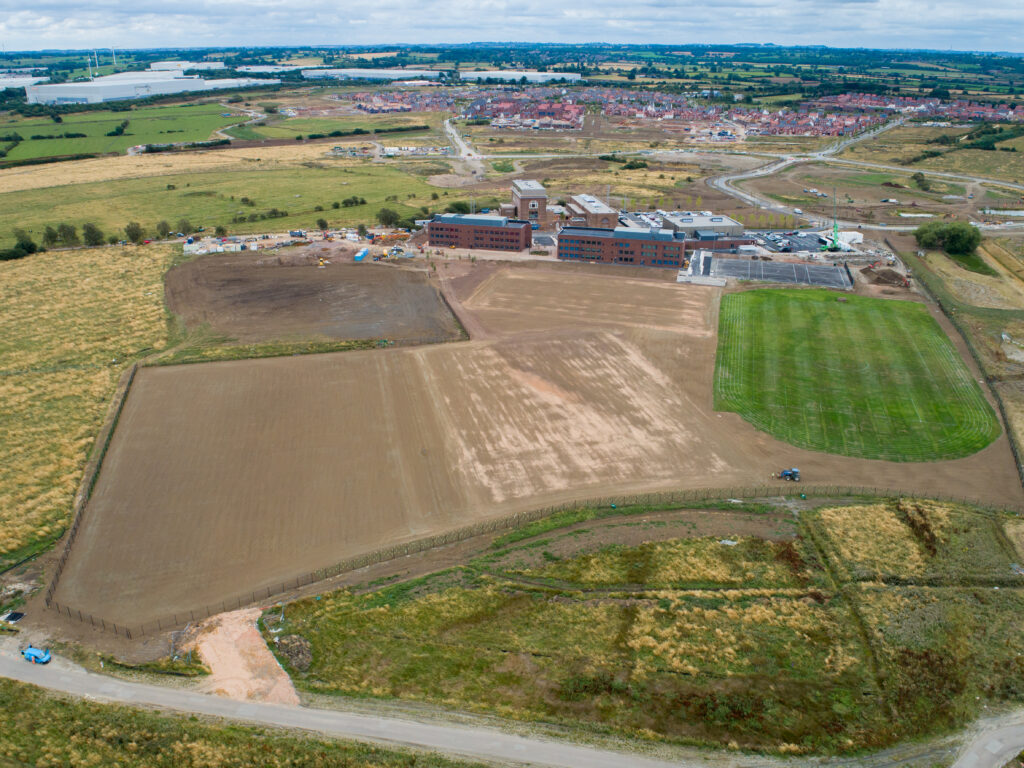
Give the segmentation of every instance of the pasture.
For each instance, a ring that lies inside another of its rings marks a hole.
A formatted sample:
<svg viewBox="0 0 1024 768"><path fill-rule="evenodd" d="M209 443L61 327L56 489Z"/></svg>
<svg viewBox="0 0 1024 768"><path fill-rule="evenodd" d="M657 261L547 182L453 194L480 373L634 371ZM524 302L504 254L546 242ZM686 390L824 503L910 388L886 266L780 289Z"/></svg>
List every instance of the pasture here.
<svg viewBox="0 0 1024 768"><path fill-rule="evenodd" d="M211 139L215 130L249 119L246 114L232 107L216 103L190 105L150 106L121 111L90 111L66 114L59 124L48 118L0 118L0 137L15 133L25 140L15 144L0 142L0 148L8 147L5 160L21 160L63 155L121 153L131 146L149 143L170 143L203 141ZM65 133L83 133L85 137L32 139L31 136L59 136ZM125 121L129 122L122 135L106 136Z"/></svg>
<svg viewBox="0 0 1024 768"><path fill-rule="evenodd" d="M804 448L843 455L899 461L930 461L966 456L981 450L1000 435L1000 426L993 411L953 345L922 304L849 296L839 303L837 294L825 291L760 290L728 295L723 298L715 381L716 408L735 412L751 423L779 439Z"/></svg>

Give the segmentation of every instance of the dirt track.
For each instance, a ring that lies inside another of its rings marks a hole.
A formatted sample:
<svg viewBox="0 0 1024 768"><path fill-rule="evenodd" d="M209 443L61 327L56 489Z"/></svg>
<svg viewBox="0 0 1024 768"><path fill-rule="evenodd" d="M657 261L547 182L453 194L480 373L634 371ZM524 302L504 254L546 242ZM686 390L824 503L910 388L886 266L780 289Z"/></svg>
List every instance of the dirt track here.
<svg viewBox="0 0 1024 768"><path fill-rule="evenodd" d="M424 272L387 265L350 263L336 263L346 255L332 252L324 269L317 268L317 252L265 251L207 255L172 269L167 275L165 292L168 308L182 319L189 330L208 325L213 332L243 342L252 342L319 338L340 339L451 340L459 337L459 328Z"/></svg>
<svg viewBox="0 0 1024 768"><path fill-rule="evenodd" d="M55 597L58 601L113 621L136 623L205 605L336 562L350 555L520 510L581 498L673 488L761 484L782 466L799 466L808 483L880 486L1019 504L1023 497L1005 437L972 458L933 464L900 464L843 458L798 450L758 432L735 415L712 411L712 383L719 290L632 277L626 272L557 266L488 267L464 265L449 285L485 338L459 344L140 370L108 454L83 527Z"/></svg>

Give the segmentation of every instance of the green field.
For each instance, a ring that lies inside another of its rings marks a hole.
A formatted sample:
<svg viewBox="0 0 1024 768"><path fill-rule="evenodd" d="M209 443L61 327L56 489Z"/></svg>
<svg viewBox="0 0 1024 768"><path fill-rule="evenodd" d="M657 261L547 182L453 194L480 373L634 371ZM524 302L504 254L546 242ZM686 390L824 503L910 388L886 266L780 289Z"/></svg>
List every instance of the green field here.
<svg viewBox="0 0 1024 768"><path fill-rule="evenodd" d="M238 138L281 138L290 139L311 134L328 134L333 131L351 131L359 129L369 132L409 126L428 125L432 131L439 131L444 116L440 113L410 113L374 115L370 114L347 117L301 117L280 119L274 118L262 121L268 124L247 126L229 133ZM400 142L399 136L407 135L403 132L397 132L394 141ZM408 135L420 135L424 132L410 131Z"/></svg>
<svg viewBox="0 0 1024 768"><path fill-rule="evenodd" d="M12 241L11 229L21 226L39 241L46 225L96 223L106 234L119 233L130 220L140 222L150 233L160 219L176 224L182 217L209 230L221 224L234 233L282 231L291 228L312 228L319 217L325 217L332 227L374 223L377 210L388 206L403 216L422 215L421 206L440 211L449 202L458 198L428 185L422 176L367 161L325 159L321 162L272 167L262 170L230 170L196 173L172 173L162 176L79 184L0 194L0 243ZM235 217L264 213L273 208L289 212L287 217L233 223ZM335 209L331 205L354 195L366 199L367 204ZM168 161L187 163L188 155ZM244 196L253 204L240 203ZM431 200L435 191L440 199Z"/></svg>
<svg viewBox="0 0 1024 768"><path fill-rule="evenodd" d="M201 105L144 107L127 111L91 111L64 115L61 124L48 118L0 119L0 137L17 132L24 140L13 146L8 142L0 142L0 149L7 148L7 161L44 157L92 153L120 153L132 146L149 143L171 143L209 140L215 130L248 119L247 115L219 104L199 104ZM34 135L55 136L66 132L87 134L85 138L30 139ZM121 136L106 136L126 119L130 123Z"/></svg>
<svg viewBox="0 0 1024 768"><path fill-rule="evenodd" d="M1000 435L1000 423L954 347L922 304L849 296L841 304L838 293L821 290L758 290L724 296L722 302L715 379L715 408L738 413L757 428L798 447L856 457L900 461L929 461L962 457L977 452Z"/></svg>

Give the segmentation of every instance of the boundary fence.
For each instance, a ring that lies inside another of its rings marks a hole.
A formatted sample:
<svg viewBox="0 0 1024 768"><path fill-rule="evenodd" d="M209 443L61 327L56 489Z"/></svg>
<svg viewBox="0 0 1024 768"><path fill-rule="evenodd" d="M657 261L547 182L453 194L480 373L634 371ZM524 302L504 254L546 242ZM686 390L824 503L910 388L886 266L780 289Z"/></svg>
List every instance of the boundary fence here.
<svg viewBox="0 0 1024 768"><path fill-rule="evenodd" d="M683 507L688 503L722 500L725 507L731 499L745 500L777 497L798 492L810 497L901 498L926 498L942 502L970 505L989 512L1006 511L1024 512L1024 508L1016 509L966 498L945 497L877 487L775 485L756 487L691 489L579 500L484 521L439 534L391 546L351 557L329 566L302 574L291 579L193 609L170 614L148 622L132 625L119 624L52 600L52 588L47 594L46 605L68 618L132 639L177 628L222 612L239 609L345 573L490 533L517 529L559 513L583 509L622 508L623 513L641 513L653 507Z"/></svg>
<svg viewBox="0 0 1024 768"><path fill-rule="evenodd" d="M955 308L948 306L925 280L919 279L916 282L939 308L959 334L985 380L987 387L995 402L1006 434L1022 486L1024 486L1024 463L1022 463L1022 452L1018 437L1011 426L1003 399L996 387L996 380L991 376L969 334L958 318ZM885 243L895 253L900 253L886 237ZM921 269L928 269L922 263Z"/></svg>
<svg viewBox="0 0 1024 768"><path fill-rule="evenodd" d="M94 488L104 459L138 369L138 364L133 364L126 373L123 384L119 384L110 418L101 430L96 447L87 465L77 496L72 520L64 547L46 592L45 603L47 607L51 607L53 597L85 514L85 510Z"/></svg>

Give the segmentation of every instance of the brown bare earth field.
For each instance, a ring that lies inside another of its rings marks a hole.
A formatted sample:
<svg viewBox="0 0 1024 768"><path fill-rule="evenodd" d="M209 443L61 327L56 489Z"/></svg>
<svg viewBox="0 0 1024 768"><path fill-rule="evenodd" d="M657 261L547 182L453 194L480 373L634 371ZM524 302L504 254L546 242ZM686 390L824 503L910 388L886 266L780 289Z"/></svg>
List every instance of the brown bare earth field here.
<svg viewBox="0 0 1024 768"><path fill-rule="evenodd" d="M465 343L141 369L126 404L56 597L59 602L118 623L135 624L219 602L331 564L352 555L519 511L579 499L663 489L764 485L783 466L799 466L808 483L877 486L1019 504L1023 498L1005 436L971 458L923 465L849 459L795 449L758 432L735 415L712 410L712 381L720 290L637 277L634 271L552 264L509 265L451 264L446 290L474 340Z"/></svg>
<svg viewBox="0 0 1024 768"><path fill-rule="evenodd" d="M345 255L331 253L328 265L318 269L316 253L289 252L249 252L207 255L172 269L166 277L165 294L168 308L182 319L189 331L206 325L215 333L243 342L277 341L313 338L415 340L443 341L457 339L461 335L456 321L423 271L370 263L338 263Z"/></svg>

